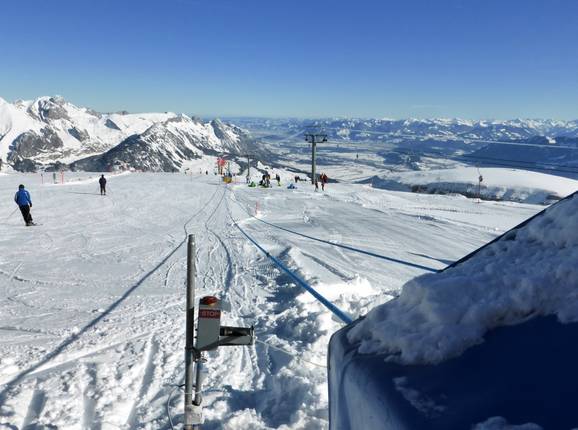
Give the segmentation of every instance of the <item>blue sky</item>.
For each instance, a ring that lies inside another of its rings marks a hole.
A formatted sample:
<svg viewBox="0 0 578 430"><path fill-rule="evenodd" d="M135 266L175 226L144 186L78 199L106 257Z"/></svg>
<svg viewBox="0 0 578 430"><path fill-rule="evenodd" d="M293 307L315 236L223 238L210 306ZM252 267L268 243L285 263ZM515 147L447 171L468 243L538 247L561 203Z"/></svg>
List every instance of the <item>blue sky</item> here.
<svg viewBox="0 0 578 430"><path fill-rule="evenodd" d="M207 116L220 115L320 117L333 116L377 117L415 117L512 118L516 117L578 119L578 0L362 0L36 0L2 1L0 29L0 97L11 100L58 94L75 103L102 111L175 111Z"/></svg>

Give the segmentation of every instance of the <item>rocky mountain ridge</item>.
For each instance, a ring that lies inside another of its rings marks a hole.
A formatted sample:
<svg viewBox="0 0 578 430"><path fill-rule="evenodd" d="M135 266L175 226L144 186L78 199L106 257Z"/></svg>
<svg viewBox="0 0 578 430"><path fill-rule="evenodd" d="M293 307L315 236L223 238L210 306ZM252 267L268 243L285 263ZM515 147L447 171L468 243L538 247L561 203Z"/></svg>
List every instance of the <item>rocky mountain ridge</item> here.
<svg viewBox="0 0 578 430"><path fill-rule="evenodd" d="M206 122L181 114L169 113L153 113L129 114L125 112L102 114L88 108L79 107L58 96L52 97L41 97L32 101L18 101L10 103L0 98L0 159L17 170L27 171L69 168L85 170L108 170L118 167L142 170L167 171L180 170L187 160L223 154L244 154L254 143L249 133L240 128L217 120Z"/></svg>

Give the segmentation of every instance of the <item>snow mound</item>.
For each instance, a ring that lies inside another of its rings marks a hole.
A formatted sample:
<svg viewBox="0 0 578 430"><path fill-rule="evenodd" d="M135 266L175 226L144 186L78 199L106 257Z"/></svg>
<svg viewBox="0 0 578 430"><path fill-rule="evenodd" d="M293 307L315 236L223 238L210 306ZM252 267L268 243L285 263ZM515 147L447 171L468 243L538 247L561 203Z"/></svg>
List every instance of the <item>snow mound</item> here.
<svg viewBox="0 0 578 430"><path fill-rule="evenodd" d="M382 177L374 177L371 181L373 187L397 190L410 190L416 192L435 194L461 194L471 197L478 197L478 179L481 174L483 180L479 191L482 199L515 201L534 204L549 204L570 194L578 189L578 181L571 179L537 172L499 168L484 168L479 170L474 167L459 167L450 169L405 172L393 174Z"/></svg>
<svg viewBox="0 0 578 430"><path fill-rule="evenodd" d="M469 347L482 342L484 334L494 327L522 322L534 316L555 314L562 323L578 321L578 264L578 229L578 193L571 196L546 210L539 216L520 228L511 231L464 262L441 273L424 275L406 283L398 299L386 303L372 310L365 319L352 328L348 336L350 342L357 343L359 352L365 354L387 354L387 360L408 364L438 363L460 354Z"/></svg>

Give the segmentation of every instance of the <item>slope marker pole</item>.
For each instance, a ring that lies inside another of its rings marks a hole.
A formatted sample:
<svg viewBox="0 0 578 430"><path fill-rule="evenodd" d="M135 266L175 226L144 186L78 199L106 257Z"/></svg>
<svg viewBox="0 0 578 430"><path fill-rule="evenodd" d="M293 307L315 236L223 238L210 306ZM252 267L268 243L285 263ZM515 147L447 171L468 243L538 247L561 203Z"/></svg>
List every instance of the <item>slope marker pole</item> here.
<svg viewBox="0 0 578 430"><path fill-rule="evenodd" d="M251 174L250 170L251 154L247 154L247 183L251 182L250 181Z"/></svg>

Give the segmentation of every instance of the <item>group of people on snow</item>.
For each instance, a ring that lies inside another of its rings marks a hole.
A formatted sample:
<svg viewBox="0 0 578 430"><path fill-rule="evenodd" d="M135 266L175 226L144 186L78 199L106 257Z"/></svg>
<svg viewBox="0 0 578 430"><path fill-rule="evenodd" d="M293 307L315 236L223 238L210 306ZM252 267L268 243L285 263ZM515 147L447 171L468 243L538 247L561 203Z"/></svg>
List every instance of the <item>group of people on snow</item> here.
<svg viewBox="0 0 578 430"><path fill-rule="evenodd" d="M328 176L324 173L323 173L319 176L319 180L321 181L321 185L323 192L325 189L325 185L327 184L328 180Z"/></svg>
<svg viewBox="0 0 578 430"><path fill-rule="evenodd" d="M269 172L265 171L259 183L260 186L263 187L267 188L271 187L271 176ZM280 185L281 187L281 178L279 174L278 173L275 175L275 179L279 187ZM247 177L247 182L249 182L249 177Z"/></svg>
<svg viewBox="0 0 578 430"><path fill-rule="evenodd" d="M33 221L31 213L32 203L30 194L23 184L20 184L18 190L15 195L14 199L20 210L26 226L31 226L36 225ZM321 184L323 192L328 181L328 176L323 172L314 182L316 192L319 187L319 181ZM268 171L263 174L259 185L268 188L271 186L271 177ZM107 181L103 173L99 179L100 195L106 195L106 185ZM278 172L274 177L279 187L281 184L281 178ZM294 178L295 184L302 180L297 174ZM290 188L295 188L294 184L290 184ZM208 174L208 170L204 173ZM251 185L254 186L252 182Z"/></svg>
<svg viewBox="0 0 578 430"><path fill-rule="evenodd" d="M32 202L30 194L23 184L19 184L18 190L15 194L14 199L19 208L26 226L32 226L36 225L34 222L31 214ZM99 179L100 195L106 195L106 185L107 181L103 173Z"/></svg>
<svg viewBox="0 0 578 430"><path fill-rule="evenodd" d="M321 187L323 192L325 189L325 187L328 181L328 176L324 173L322 173L317 180L316 178L314 182L315 187L315 191L318 191L319 187L319 182L321 183Z"/></svg>
<svg viewBox="0 0 578 430"><path fill-rule="evenodd" d="M268 188L270 187L270 174L266 171L262 176L262 178L259 183L260 186Z"/></svg>
<svg viewBox="0 0 578 430"><path fill-rule="evenodd" d="M317 192L319 188L319 184L321 184L321 189L324 191L329 179L326 173L322 173L314 182L315 189ZM266 188L271 187L271 176L268 171L265 171L261 178L259 182L259 186ZM293 176L294 183L289 184L288 188L292 189L296 188L295 184L297 184L304 179L298 175ZM275 179L279 187L281 184L281 178L279 174L275 174ZM255 187L256 185L254 182L250 181L250 177L247 175L247 182L249 185L249 187Z"/></svg>

